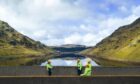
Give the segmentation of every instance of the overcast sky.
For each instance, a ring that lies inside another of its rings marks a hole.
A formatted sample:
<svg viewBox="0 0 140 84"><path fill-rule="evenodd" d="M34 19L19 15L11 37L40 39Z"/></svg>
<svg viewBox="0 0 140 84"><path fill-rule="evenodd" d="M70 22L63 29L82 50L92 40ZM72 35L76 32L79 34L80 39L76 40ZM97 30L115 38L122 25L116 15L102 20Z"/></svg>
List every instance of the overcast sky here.
<svg viewBox="0 0 140 84"><path fill-rule="evenodd" d="M23 34L28 36L33 39L38 40L47 45L52 45L71 44L81 44L89 46L93 46L109 35L120 26L131 23L132 22L137 18L140 16L140 0L0 0L0 20L6 21L7 22L14 28Z"/></svg>

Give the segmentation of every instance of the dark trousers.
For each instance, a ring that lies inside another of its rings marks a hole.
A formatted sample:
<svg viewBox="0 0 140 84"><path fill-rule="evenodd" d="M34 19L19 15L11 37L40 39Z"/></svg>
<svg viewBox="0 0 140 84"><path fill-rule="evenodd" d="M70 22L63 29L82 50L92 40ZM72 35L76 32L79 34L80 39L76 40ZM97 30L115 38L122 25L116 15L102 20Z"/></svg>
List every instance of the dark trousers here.
<svg viewBox="0 0 140 84"><path fill-rule="evenodd" d="M52 69L48 69L48 75L51 76L52 74Z"/></svg>
<svg viewBox="0 0 140 84"><path fill-rule="evenodd" d="M82 73L82 68L81 70L77 68L77 75L79 75L79 77Z"/></svg>

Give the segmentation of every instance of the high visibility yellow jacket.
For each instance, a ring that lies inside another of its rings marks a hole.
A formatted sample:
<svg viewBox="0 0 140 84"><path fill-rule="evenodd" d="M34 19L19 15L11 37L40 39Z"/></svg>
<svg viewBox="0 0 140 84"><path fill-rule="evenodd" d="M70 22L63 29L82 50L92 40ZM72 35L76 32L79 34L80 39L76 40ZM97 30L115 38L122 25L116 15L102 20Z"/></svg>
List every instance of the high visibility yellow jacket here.
<svg viewBox="0 0 140 84"><path fill-rule="evenodd" d="M84 73L80 76L91 76L91 69L86 67Z"/></svg>
<svg viewBox="0 0 140 84"><path fill-rule="evenodd" d="M88 64L90 70L92 70L92 64Z"/></svg>
<svg viewBox="0 0 140 84"><path fill-rule="evenodd" d="M82 70L82 63L80 62L76 64L78 65L77 66L79 70Z"/></svg>
<svg viewBox="0 0 140 84"><path fill-rule="evenodd" d="M86 67L84 73L80 76L91 76L92 72L92 64L88 64L89 67Z"/></svg>
<svg viewBox="0 0 140 84"><path fill-rule="evenodd" d="M47 71L48 70L53 68L54 67L50 64L46 64Z"/></svg>

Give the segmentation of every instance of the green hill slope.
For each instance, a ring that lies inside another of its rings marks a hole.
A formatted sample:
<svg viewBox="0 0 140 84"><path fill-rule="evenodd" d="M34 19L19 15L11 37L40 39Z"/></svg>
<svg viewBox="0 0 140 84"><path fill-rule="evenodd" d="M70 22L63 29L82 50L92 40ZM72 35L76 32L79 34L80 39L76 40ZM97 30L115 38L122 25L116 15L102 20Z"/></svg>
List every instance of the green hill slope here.
<svg viewBox="0 0 140 84"><path fill-rule="evenodd" d="M93 58L96 58L96 61L102 65L113 65L117 66L126 65L124 64L129 65L136 65L140 66L140 19L139 17L136 21L131 24L123 26L118 29L112 34L108 37L104 39L94 47L94 48L83 51L82 54L85 54ZM102 62L104 61L99 59L103 59L107 61L104 62ZM110 61L114 61L114 63L112 62ZM116 63L117 62L119 63Z"/></svg>
<svg viewBox="0 0 140 84"><path fill-rule="evenodd" d="M14 29L8 25L8 23L1 21L0 22L0 65L23 65L27 63L28 62L32 61L34 57L45 56L49 54L53 53L53 50L43 44L38 41L33 40L30 38L26 36L21 34ZM22 58L27 58L25 59Z"/></svg>

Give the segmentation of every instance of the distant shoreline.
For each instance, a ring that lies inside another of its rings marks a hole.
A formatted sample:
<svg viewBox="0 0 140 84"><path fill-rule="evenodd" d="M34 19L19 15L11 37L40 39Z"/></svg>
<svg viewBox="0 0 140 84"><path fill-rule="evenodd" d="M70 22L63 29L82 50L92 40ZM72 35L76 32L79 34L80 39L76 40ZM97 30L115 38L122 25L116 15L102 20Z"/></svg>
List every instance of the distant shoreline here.
<svg viewBox="0 0 140 84"><path fill-rule="evenodd" d="M96 62L98 62L96 63L102 66L139 66L140 64L140 62L134 62L125 60L121 60L109 59L99 56L85 55L86 56L92 59Z"/></svg>

